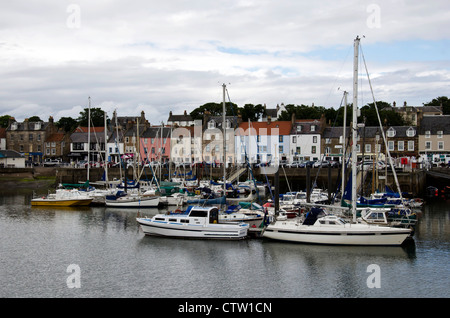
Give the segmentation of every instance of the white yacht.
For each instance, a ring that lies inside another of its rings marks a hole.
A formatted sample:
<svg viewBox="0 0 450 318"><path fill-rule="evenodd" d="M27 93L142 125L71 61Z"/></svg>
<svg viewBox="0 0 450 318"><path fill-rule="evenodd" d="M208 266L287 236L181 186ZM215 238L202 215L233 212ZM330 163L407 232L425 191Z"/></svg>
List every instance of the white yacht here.
<svg viewBox="0 0 450 318"><path fill-rule="evenodd" d="M176 213L158 214L151 218L137 218L137 221L146 235L151 235L172 237L185 238L208 239L217 239L234 240L246 238L248 233L249 225L243 222L227 223L219 223L219 211L217 207L211 207L189 206L187 210L183 213Z"/></svg>

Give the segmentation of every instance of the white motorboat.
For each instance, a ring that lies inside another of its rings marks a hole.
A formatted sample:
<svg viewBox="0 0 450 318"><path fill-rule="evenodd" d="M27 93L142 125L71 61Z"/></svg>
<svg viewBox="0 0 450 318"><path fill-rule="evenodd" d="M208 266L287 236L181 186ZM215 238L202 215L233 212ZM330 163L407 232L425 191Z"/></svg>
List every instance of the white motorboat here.
<svg viewBox="0 0 450 318"><path fill-rule="evenodd" d="M151 235L172 237L185 238L208 239L215 239L236 240L246 238L248 233L249 225L243 222L227 223L219 223L219 211L217 207L211 207L189 206L187 210L183 213L178 213L158 214L151 218L137 218L137 221L146 235Z"/></svg>
<svg viewBox="0 0 450 318"><path fill-rule="evenodd" d="M302 243L336 245L357 245L398 246L402 244L411 233L411 229L403 228L397 228L385 226L364 224L360 223L351 223L335 215L320 215L321 209L312 209L307 217L302 222L300 218L279 220L274 223L267 226L263 233L263 237L272 239Z"/></svg>

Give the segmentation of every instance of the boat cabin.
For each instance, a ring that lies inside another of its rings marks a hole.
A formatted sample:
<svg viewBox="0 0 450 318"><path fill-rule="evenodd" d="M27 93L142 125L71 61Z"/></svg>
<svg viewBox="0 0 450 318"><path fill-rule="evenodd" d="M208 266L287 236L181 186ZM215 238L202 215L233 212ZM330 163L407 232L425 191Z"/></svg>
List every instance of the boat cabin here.
<svg viewBox="0 0 450 318"><path fill-rule="evenodd" d="M200 223L207 224L205 223L214 224L219 223L219 210L215 207L211 207L189 206L184 213L170 213L163 217L159 216L155 217L155 221L164 221L184 223L193 223L197 223L201 217L204 221Z"/></svg>

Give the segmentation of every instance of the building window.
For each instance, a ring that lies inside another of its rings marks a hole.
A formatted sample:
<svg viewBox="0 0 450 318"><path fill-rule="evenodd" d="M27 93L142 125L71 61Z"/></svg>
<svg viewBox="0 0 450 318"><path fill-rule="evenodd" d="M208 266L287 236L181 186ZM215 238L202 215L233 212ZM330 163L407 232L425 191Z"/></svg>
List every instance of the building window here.
<svg viewBox="0 0 450 318"><path fill-rule="evenodd" d="M388 150L390 151L394 151L394 141L388 141Z"/></svg>
<svg viewBox="0 0 450 318"><path fill-rule="evenodd" d="M313 136L313 143L317 143L317 136Z"/></svg>
<svg viewBox="0 0 450 318"><path fill-rule="evenodd" d="M407 129L406 134L408 137L414 137L415 135L415 131L414 129L410 127L410 128Z"/></svg>
<svg viewBox="0 0 450 318"><path fill-rule="evenodd" d="M395 135L395 131L392 127L388 129L387 132L387 136L390 137L394 137Z"/></svg>
<svg viewBox="0 0 450 318"><path fill-rule="evenodd" d="M439 141L438 144L438 150L444 150L444 142L443 141Z"/></svg>
<svg viewBox="0 0 450 318"><path fill-rule="evenodd" d="M412 140L408 141L408 151L414 151L414 142L415 141Z"/></svg>
<svg viewBox="0 0 450 318"><path fill-rule="evenodd" d="M279 138L279 142L282 143L283 141L283 135L280 135Z"/></svg>
<svg viewBox="0 0 450 318"><path fill-rule="evenodd" d="M426 132L425 130L425 138L430 138L431 134L431 131L427 130Z"/></svg>
<svg viewBox="0 0 450 318"><path fill-rule="evenodd" d="M293 136L292 138L292 142L295 143L296 143L296 136Z"/></svg>
<svg viewBox="0 0 450 318"><path fill-rule="evenodd" d="M301 147L296 147L296 154L301 154Z"/></svg>
<svg viewBox="0 0 450 318"><path fill-rule="evenodd" d="M437 138L443 138L443 131L441 130L442 131L437 131Z"/></svg>
<svg viewBox="0 0 450 318"><path fill-rule="evenodd" d="M311 149L311 153L314 154L316 153L316 146L312 146Z"/></svg>
<svg viewBox="0 0 450 318"><path fill-rule="evenodd" d="M404 141L398 141L398 151L404 151Z"/></svg>
<svg viewBox="0 0 450 318"><path fill-rule="evenodd" d="M425 149L427 150L431 150L432 143L430 142L432 141L429 141L425 142Z"/></svg>
<svg viewBox="0 0 450 318"><path fill-rule="evenodd" d="M282 154L283 152L283 146L279 146L279 153Z"/></svg>
<svg viewBox="0 0 450 318"><path fill-rule="evenodd" d="M316 127L315 125L311 125L311 131L314 132Z"/></svg>
<svg viewBox="0 0 450 318"><path fill-rule="evenodd" d="M296 132L301 132L302 130L302 125L298 125L296 130L298 131Z"/></svg>
<svg viewBox="0 0 450 318"><path fill-rule="evenodd" d="M365 151L366 153L370 153L371 151L371 144L365 144Z"/></svg>

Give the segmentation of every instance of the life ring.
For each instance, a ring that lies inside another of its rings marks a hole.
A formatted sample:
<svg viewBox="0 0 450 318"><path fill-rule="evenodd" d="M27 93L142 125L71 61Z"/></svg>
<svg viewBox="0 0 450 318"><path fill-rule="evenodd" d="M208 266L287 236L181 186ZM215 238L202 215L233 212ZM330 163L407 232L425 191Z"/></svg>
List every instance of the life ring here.
<svg viewBox="0 0 450 318"><path fill-rule="evenodd" d="M181 209L177 209L173 212L176 213L181 213Z"/></svg>

